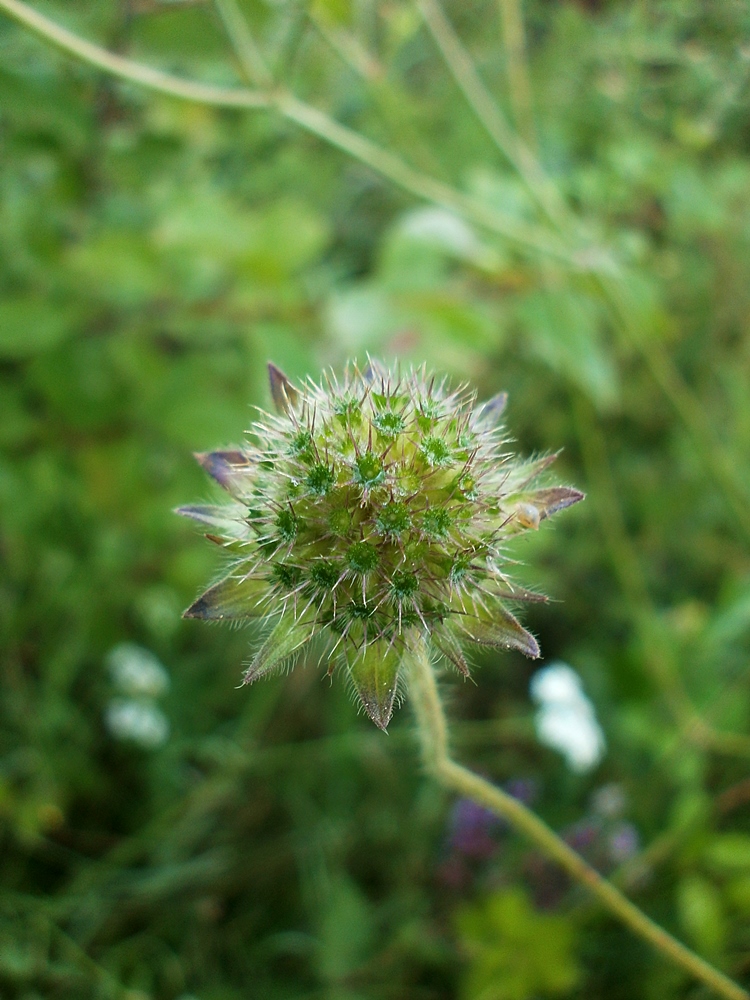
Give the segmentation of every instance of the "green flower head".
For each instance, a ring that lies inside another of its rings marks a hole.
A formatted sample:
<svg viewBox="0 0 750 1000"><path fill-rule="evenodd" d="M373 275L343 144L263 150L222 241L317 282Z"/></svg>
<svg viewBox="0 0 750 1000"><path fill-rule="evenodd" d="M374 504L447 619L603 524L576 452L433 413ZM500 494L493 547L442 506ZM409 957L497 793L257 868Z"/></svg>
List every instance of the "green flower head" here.
<svg viewBox="0 0 750 1000"><path fill-rule="evenodd" d="M223 546L234 560L227 576L204 593L187 610L184 617L226 620L262 619L269 631L243 678L248 684L282 665L318 636L329 641L329 671L341 663L369 717L383 729L391 719L403 658L419 643L428 642L466 676L469 672L463 649L469 643L519 650L531 658L539 655L537 642L508 609L508 603L544 599L509 582L504 543L513 535L538 528L541 521L584 496L571 487L536 485L555 456L523 461L505 452L500 418L506 401L503 393L480 406L466 386L453 389L421 369L394 373L371 361L363 370L351 364L340 381L332 376L295 386L273 365L268 365L275 414L263 414L252 428L250 441L242 448L196 455L202 467L231 495L232 503L220 507L188 506L178 511L210 527L209 539Z"/></svg>

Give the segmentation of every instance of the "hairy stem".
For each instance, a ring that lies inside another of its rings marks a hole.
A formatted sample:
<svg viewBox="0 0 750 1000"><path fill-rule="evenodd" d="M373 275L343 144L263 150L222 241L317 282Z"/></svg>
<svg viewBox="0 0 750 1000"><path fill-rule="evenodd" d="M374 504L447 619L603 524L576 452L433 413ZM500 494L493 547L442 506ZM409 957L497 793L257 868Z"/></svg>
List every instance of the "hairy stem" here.
<svg viewBox="0 0 750 1000"><path fill-rule="evenodd" d="M426 645L421 643L411 662L410 697L414 708L424 761L429 771L444 787L476 802L507 822L518 832L530 839L546 856L560 865L572 879L592 893L607 910L638 936L645 940L664 956L714 991L717 995L733 1000L750 1000L750 994L682 944L653 921L589 865L539 818L519 801L453 760L449 751L447 723Z"/></svg>

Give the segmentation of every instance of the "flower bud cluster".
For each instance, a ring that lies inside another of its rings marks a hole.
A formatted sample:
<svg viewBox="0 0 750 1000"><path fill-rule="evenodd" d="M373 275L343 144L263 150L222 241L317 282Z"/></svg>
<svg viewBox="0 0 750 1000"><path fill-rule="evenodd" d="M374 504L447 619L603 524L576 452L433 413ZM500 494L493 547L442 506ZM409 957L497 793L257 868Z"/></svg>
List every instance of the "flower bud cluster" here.
<svg viewBox="0 0 750 1000"><path fill-rule="evenodd" d="M506 574L508 562L502 551L509 536L537 527L544 518L583 497L569 487L536 487L534 483L555 457L523 462L504 452L499 419L506 399L503 393L481 406L465 386L453 390L421 369L395 374L371 362L363 371L350 365L340 382L332 376L295 387L275 366L268 366L276 414L265 414L251 429L251 443L240 449L198 455L199 462L234 499L231 507L184 507L179 511L211 527L209 538L225 547L235 559L229 574L200 597L184 616L207 619L265 619L273 627L244 675L247 683L283 664L318 634L330 638L329 669L341 661L368 715L383 729L391 718L403 656L419 642L429 641L464 674L469 673L462 647L468 642L520 650L535 658L538 644L507 608L507 602L545 599L513 585Z"/></svg>

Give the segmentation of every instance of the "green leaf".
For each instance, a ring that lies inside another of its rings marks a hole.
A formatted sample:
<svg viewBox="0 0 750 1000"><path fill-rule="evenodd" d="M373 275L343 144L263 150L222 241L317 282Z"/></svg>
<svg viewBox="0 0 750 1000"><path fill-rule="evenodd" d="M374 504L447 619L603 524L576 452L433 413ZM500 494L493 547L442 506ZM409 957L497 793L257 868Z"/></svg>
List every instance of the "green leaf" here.
<svg viewBox="0 0 750 1000"><path fill-rule="evenodd" d="M57 306L42 299L18 296L3 298L0 302L0 358L15 360L23 359L55 346L73 332L76 318L69 308Z"/></svg>
<svg viewBox="0 0 750 1000"><path fill-rule="evenodd" d="M375 640L357 650L347 645L346 656L348 670L358 696L368 715L379 728L385 730L391 719L397 687L397 680L403 652L383 640Z"/></svg>
<svg viewBox="0 0 750 1000"><path fill-rule="evenodd" d="M192 618L208 620L240 620L260 617L266 612L262 601L269 593L269 581L250 576L235 575L227 577L210 588L193 603L183 614L183 618Z"/></svg>
<svg viewBox="0 0 750 1000"><path fill-rule="evenodd" d="M319 947L317 964L320 973L326 981L337 982L352 974L366 959L373 937L373 916L367 899L353 880L342 874L331 880L330 888L318 904L320 912Z"/></svg>
<svg viewBox="0 0 750 1000"><path fill-rule="evenodd" d="M727 833L716 836L712 839L705 852L705 859L712 867L726 871L750 870L750 834L736 833Z"/></svg>
<svg viewBox="0 0 750 1000"><path fill-rule="evenodd" d="M685 931L700 951L711 956L719 954L724 946L727 932L721 898L717 887L701 875L688 875L679 884L677 894L677 904L680 920Z"/></svg>
<svg viewBox="0 0 750 1000"><path fill-rule="evenodd" d="M518 304L517 315L524 328L529 349L557 373L584 391L600 410L610 410L618 400L619 390L614 354L603 339L600 311L594 299L571 289L563 288L554 290L538 289L524 296Z"/></svg>
<svg viewBox="0 0 750 1000"><path fill-rule="evenodd" d="M497 892L477 904L461 908L457 913L456 924L462 947L469 959L461 980L460 997L466 1000L528 1000L542 996L557 996L569 993L579 980L580 974L574 951L575 933L569 918L541 913L534 909L522 887L515 887Z"/></svg>

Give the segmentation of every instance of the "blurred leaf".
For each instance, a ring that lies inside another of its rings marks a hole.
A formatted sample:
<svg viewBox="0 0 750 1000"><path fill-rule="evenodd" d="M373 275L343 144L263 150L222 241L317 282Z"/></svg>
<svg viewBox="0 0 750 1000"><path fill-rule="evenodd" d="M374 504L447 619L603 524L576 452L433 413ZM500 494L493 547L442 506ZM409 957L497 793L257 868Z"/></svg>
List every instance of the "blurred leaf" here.
<svg viewBox="0 0 750 1000"><path fill-rule="evenodd" d="M726 833L713 836L705 852L705 859L711 866L719 870L729 871L746 869L750 870L750 834L734 833Z"/></svg>
<svg viewBox="0 0 750 1000"><path fill-rule="evenodd" d="M56 305L51 302L43 301L41 297L26 296L0 299L0 358L11 359L22 359L55 346L75 331L76 311L69 306Z"/></svg>
<svg viewBox="0 0 750 1000"><path fill-rule="evenodd" d="M706 879L698 875L685 876L679 884L677 892L677 906L683 928L700 952L707 955L716 956L723 950L726 938L726 924L720 895L716 887Z"/></svg>
<svg viewBox="0 0 750 1000"><path fill-rule="evenodd" d="M324 980L335 983L352 974L365 961L372 943L373 931L373 922L369 904L356 883L342 874L338 874L331 883L330 889L322 903L320 915L319 945L317 963Z"/></svg>
<svg viewBox="0 0 750 1000"><path fill-rule="evenodd" d="M473 1000L528 1000L536 996L559 996L570 992L579 980L580 974L574 952L575 930L565 917L544 914L534 910L522 888L512 888L495 893L480 903L460 909L456 916L456 925L461 944L469 958L462 979L460 996Z"/></svg>
<svg viewBox="0 0 750 1000"><path fill-rule="evenodd" d="M535 290L520 298L517 305L517 315L521 323L526 345L556 372L584 391L600 409L611 409L617 400L619 391L617 373L613 356L603 340L600 311L592 299L568 289Z"/></svg>

